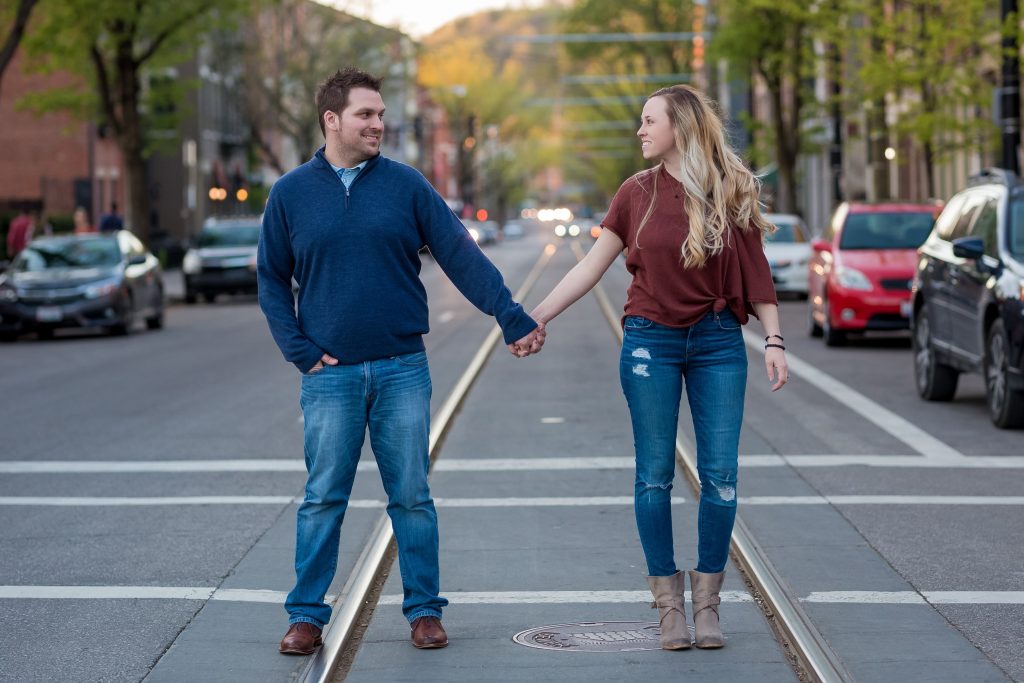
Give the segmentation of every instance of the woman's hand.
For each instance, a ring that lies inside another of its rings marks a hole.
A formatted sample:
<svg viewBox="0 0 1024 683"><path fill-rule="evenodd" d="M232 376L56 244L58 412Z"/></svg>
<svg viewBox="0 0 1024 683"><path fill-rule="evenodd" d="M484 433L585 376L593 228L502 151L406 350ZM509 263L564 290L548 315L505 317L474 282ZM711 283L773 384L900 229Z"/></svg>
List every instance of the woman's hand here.
<svg viewBox="0 0 1024 683"><path fill-rule="evenodd" d="M784 349L774 347L770 347L765 349L765 362L769 381L773 382L772 389L773 393L778 390L788 382L788 366L785 355Z"/></svg>

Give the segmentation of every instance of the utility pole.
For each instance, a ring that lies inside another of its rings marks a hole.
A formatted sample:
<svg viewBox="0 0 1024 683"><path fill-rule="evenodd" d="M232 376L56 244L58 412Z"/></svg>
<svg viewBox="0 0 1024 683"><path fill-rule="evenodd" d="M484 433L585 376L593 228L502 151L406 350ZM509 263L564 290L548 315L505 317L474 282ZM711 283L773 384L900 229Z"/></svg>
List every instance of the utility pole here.
<svg viewBox="0 0 1024 683"><path fill-rule="evenodd" d="M1019 87L1020 81L1018 51L1016 31L1004 32L1002 43L1003 50L1001 99L1002 167L1019 174L1018 150L1020 139L1020 98ZM1001 0L1001 17L1004 22L1011 15L1016 17L1018 6L1017 0Z"/></svg>

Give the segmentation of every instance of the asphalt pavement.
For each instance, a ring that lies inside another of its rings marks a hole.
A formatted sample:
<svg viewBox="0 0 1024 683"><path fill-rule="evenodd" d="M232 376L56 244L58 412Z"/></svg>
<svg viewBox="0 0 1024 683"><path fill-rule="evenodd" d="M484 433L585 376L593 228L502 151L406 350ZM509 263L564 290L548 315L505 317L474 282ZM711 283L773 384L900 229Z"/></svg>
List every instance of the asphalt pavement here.
<svg viewBox="0 0 1024 683"><path fill-rule="evenodd" d="M0 681L295 680L305 661L275 652L287 620L280 601L291 585L295 506L303 481L297 372L281 359L252 297L168 308L166 329L119 338L72 332L0 346L4 446L0 459ZM1024 681L1024 521L1022 433L995 429L985 416L981 378L965 377L953 404L925 404L914 393L910 350L905 337L872 338L832 350L805 335L806 303L791 300L782 305L783 330L794 373L789 386L773 395L761 368L759 327L752 325L739 495L741 516L799 602L858 681ZM617 375L617 343L590 295L551 325L548 343L540 357L516 360L500 347L489 361L444 440L433 481L442 526L442 591L453 601L444 618L453 642L445 651L413 650L397 603L401 592L394 570L351 668L350 680L664 680L793 680L793 673L732 567L722 612L729 645L719 652L551 652L514 643L513 635L540 626L601 621L649 621L642 560L632 518L631 434ZM467 304L429 258L422 271L431 302L430 358L436 410L494 323ZM361 469L343 534L334 594L340 593L385 500L375 470ZM486 249L515 289L523 280L547 239L536 236ZM694 499L680 477L674 514L680 567L694 561ZM536 303L575 261L564 240L526 303ZM620 309L629 277L617 263L601 284ZM171 300L182 294L180 272L164 275ZM683 409L680 437L692 445L692 428Z"/></svg>

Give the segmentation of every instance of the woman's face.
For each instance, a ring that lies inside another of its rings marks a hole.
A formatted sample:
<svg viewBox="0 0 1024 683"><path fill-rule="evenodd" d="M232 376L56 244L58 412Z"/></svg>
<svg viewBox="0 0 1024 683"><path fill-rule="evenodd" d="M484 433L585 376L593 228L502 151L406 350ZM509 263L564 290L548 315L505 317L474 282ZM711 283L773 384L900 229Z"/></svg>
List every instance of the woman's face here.
<svg viewBox="0 0 1024 683"><path fill-rule="evenodd" d="M648 160L663 161L674 154L676 149L674 135L667 108L667 103L664 97L658 96L649 99L644 106L641 117L641 125L637 132L641 142L643 157Z"/></svg>

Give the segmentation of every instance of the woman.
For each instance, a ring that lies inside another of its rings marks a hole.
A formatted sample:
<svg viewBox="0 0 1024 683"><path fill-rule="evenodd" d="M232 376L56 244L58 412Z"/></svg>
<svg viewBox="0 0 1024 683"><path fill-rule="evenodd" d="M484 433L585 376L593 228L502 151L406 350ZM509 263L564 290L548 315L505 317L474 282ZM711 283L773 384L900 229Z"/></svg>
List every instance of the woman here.
<svg viewBox="0 0 1024 683"><path fill-rule="evenodd" d="M77 206L73 213L74 234L89 234L95 232L95 230L89 220L88 214L85 208L81 206Z"/></svg>
<svg viewBox="0 0 1024 683"><path fill-rule="evenodd" d="M683 650L691 646L684 608L684 579L674 562L670 494L675 469L674 452L683 379L695 430L701 492L698 519L698 565L690 574L697 648L717 648L725 645L718 619L719 597L735 518L738 447L748 363L741 328L751 312L761 320L766 336L765 361L773 392L787 382L788 374L772 277L762 246L763 235L773 229L762 217L758 203L758 182L726 143L722 123L709 100L696 89L681 84L656 91L645 104L638 133L644 158L659 164L628 179L614 197L595 246L531 314L542 327L591 289L622 250L627 248L626 269L633 275L625 308L620 378L631 416L636 454L635 508L638 530L648 566L648 582L660 614L662 648Z"/></svg>

